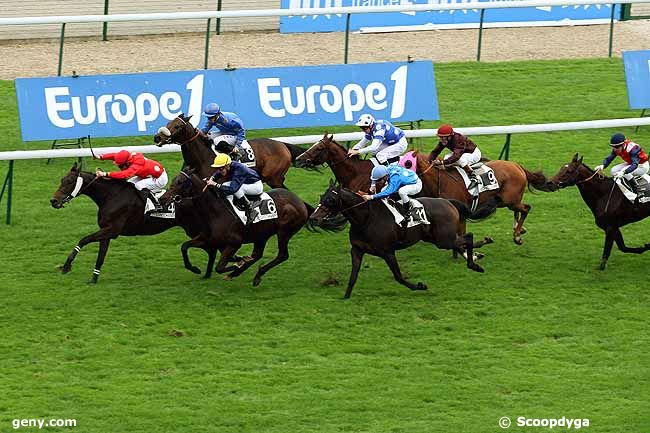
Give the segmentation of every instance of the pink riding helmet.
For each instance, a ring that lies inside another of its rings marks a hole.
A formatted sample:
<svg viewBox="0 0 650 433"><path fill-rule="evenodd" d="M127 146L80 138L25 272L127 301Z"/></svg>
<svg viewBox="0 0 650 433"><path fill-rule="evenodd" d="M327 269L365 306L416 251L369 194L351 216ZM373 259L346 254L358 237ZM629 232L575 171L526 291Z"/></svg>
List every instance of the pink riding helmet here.
<svg viewBox="0 0 650 433"><path fill-rule="evenodd" d="M416 172L417 168L417 159L412 150L401 157L398 164L403 167L411 170L415 172Z"/></svg>

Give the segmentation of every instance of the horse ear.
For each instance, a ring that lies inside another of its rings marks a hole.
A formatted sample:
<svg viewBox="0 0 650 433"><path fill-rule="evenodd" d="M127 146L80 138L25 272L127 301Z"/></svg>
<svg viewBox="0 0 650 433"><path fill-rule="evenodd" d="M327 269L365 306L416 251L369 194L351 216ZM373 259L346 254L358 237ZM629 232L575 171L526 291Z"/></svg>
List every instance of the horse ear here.
<svg viewBox="0 0 650 433"><path fill-rule="evenodd" d="M572 162L576 162L578 159L579 154L577 153L575 153L573 157Z"/></svg>
<svg viewBox="0 0 650 433"><path fill-rule="evenodd" d="M193 116L193 114L190 114L189 116L184 119L187 121L189 121Z"/></svg>
<svg viewBox="0 0 650 433"><path fill-rule="evenodd" d="M578 161L578 163L582 163L583 161L583 156L581 156Z"/></svg>
<svg viewBox="0 0 650 433"><path fill-rule="evenodd" d="M77 162L75 162L72 167L70 171L77 172L79 171L79 166L78 168Z"/></svg>
<svg viewBox="0 0 650 433"><path fill-rule="evenodd" d="M178 117L183 120L185 120L184 113L182 112L180 113L179 113Z"/></svg>
<svg viewBox="0 0 650 433"><path fill-rule="evenodd" d="M334 141L333 134L329 136L329 141L332 141L330 142Z"/></svg>
<svg viewBox="0 0 650 433"><path fill-rule="evenodd" d="M412 153L412 155L415 157L417 157L419 150L415 149L417 150L413 150Z"/></svg>
<svg viewBox="0 0 650 433"><path fill-rule="evenodd" d="M327 130L324 134L323 139L327 139L328 135L328 134Z"/></svg>

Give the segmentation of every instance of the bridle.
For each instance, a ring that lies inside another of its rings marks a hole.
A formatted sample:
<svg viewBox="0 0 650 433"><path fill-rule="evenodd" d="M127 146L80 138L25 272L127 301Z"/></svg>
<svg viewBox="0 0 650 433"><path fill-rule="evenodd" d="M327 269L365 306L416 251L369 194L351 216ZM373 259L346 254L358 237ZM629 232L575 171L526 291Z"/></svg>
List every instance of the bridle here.
<svg viewBox="0 0 650 433"><path fill-rule="evenodd" d="M176 118L182 122L183 126L179 128L172 134L167 127L163 127L159 128L158 133L166 137L166 138L156 145L160 146L167 144L175 140L174 136L187 129L192 128L193 135L189 139L178 142L181 146L186 144L196 139L200 134L202 132L180 116Z"/></svg>
<svg viewBox="0 0 650 433"><path fill-rule="evenodd" d="M203 192L203 190L196 195L185 196L187 197L182 196L179 194L175 194L172 199L175 203L179 204L180 203L184 200L192 200L200 196ZM180 186L181 189L185 189L186 186L192 183L192 180L191 175L187 174L185 171L181 170L180 173L181 174L186 178Z"/></svg>
<svg viewBox="0 0 650 433"><path fill-rule="evenodd" d="M77 175L76 182L75 186L71 192L66 194L66 195L61 201L61 208L65 204L69 202L74 198L75 198L93 184L100 177L96 177L84 186L84 180L82 176L80 171Z"/></svg>
<svg viewBox="0 0 650 433"><path fill-rule="evenodd" d="M327 146L324 141L324 139L320 139L316 144L312 145L313 146L304 153L306 153L310 151L313 148L319 145L323 145L323 149L319 151L318 157L319 156L324 152L327 152ZM332 168L333 168L344 162L350 158L350 157L346 155L343 159L337 162L335 162L327 163L331 169ZM321 165L326 163L327 162L323 162L323 163L317 165ZM331 140L330 143L332 142Z"/></svg>

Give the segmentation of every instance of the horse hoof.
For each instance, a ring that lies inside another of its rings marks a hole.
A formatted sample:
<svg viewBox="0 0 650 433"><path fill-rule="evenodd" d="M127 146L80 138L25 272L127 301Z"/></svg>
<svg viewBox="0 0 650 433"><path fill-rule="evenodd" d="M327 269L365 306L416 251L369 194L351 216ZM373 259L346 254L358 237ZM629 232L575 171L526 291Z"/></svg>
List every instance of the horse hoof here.
<svg viewBox="0 0 650 433"><path fill-rule="evenodd" d="M605 260L601 261L599 268L601 271L604 270L605 270L607 262L608 261Z"/></svg>
<svg viewBox="0 0 650 433"><path fill-rule="evenodd" d="M521 236L515 236L513 239L514 243L518 245L522 245L523 243L523 238L522 240Z"/></svg>
<svg viewBox="0 0 650 433"><path fill-rule="evenodd" d="M211 274L207 274L207 273L201 277L202 279L206 280L210 278L211 276Z"/></svg>
<svg viewBox="0 0 650 433"><path fill-rule="evenodd" d="M520 231L521 234L525 234L527 232L525 228L524 229L523 225Z"/></svg>
<svg viewBox="0 0 650 433"><path fill-rule="evenodd" d="M230 274L226 274L228 275L223 276L223 280L226 281L231 281L233 278L234 277Z"/></svg>
<svg viewBox="0 0 650 433"><path fill-rule="evenodd" d="M425 284L421 282L418 282L417 285L417 289L415 290L428 290L428 286Z"/></svg>
<svg viewBox="0 0 650 433"><path fill-rule="evenodd" d="M483 273L485 272L483 268L480 266L476 264L474 264L474 265L471 269L475 271L476 272Z"/></svg>
<svg viewBox="0 0 650 433"><path fill-rule="evenodd" d="M485 254L481 253L474 253L474 260L479 260L484 258L485 256Z"/></svg>
<svg viewBox="0 0 650 433"><path fill-rule="evenodd" d="M494 242L493 238L489 237L486 236L483 241L484 241L484 244L489 244L494 243Z"/></svg>
<svg viewBox="0 0 650 433"><path fill-rule="evenodd" d="M259 277L255 277L253 280L253 285L254 287L258 286L261 282L261 278Z"/></svg>
<svg viewBox="0 0 650 433"><path fill-rule="evenodd" d="M200 274L203 272L196 266L192 266L188 268L191 272L196 274Z"/></svg>
<svg viewBox="0 0 650 433"><path fill-rule="evenodd" d="M59 268L62 274L66 274L70 272L71 270L71 266L67 266L63 265L59 267Z"/></svg>
<svg viewBox="0 0 650 433"><path fill-rule="evenodd" d="M91 285L95 285L97 282L97 278L94 277L90 279L87 283L87 284Z"/></svg>

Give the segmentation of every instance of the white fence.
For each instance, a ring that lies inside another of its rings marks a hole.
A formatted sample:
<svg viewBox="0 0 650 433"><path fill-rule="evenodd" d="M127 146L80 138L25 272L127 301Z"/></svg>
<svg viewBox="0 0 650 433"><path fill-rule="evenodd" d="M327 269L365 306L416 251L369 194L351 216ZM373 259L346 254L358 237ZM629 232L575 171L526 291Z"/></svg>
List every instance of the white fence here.
<svg viewBox="0 0 650 433"><path fill-rule="evenodd" d="M614 128L650 125L650 116L641 118L632 118L556 123L479 127L455 128L460 132L469 135L507 135L525 133L534 133L591 129ZM83 149L67 149L0 152L0 160L13 160L61 158L92 157L91 151L88 147ZM123 149L135 152L150 153L168 153L181 151L179 145L165 145L161 147L154 145L145 146L130 146L94 148L95 152L113 152ZM277 137L273 139L292 144L313 144L321 139L323 135L306 135L304 136ZM421 138L432 137L436 135L437 129L405 130L406 136L410 138ZM335 140L342 142L359 140L362 136L361 132L334 134Z"/></svg>

